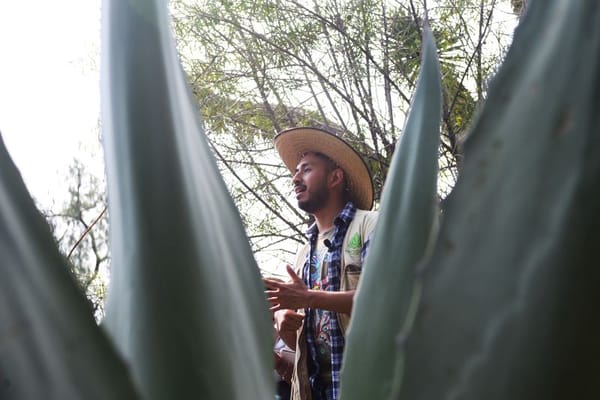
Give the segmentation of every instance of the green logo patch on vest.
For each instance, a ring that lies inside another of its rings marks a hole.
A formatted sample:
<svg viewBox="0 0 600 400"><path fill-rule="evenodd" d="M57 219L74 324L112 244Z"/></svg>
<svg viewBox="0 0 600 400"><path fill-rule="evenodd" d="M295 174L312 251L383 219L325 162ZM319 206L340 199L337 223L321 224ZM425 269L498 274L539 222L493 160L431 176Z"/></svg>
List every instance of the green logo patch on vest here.
<svg viewBox="0 0 600 400"><path fill-rule="evenodd" d="M357 232L352 236L351 236L346 249L349 254L354 255L360 255L363 246L362 239L359 233Z"/></svg>

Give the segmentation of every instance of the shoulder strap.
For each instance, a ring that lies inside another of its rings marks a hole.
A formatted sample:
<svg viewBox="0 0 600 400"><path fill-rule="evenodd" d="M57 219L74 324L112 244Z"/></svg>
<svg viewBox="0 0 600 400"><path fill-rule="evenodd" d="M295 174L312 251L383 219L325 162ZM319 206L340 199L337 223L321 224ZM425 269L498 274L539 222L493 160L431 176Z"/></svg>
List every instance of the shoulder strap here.
<svg viewBox="0 0 600 400"><path fill-rule="evenodd" d="M299 250L296 255L296 258L294 266L295 271L297 275L304 279L303 272L303 267L307 256L309 251L310 251L310 243L306 242Z"/></svg>

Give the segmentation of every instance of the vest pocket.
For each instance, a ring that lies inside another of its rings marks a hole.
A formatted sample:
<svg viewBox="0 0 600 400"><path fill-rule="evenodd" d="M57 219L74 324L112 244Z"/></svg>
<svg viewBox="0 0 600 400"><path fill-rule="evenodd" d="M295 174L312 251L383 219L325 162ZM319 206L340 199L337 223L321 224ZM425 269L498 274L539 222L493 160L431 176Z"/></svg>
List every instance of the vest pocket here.
<svg viewBox="0 0 600 400"><path fill-rule="evenodd" d="M343 279L344 280L343 285L343 290L355 290L358 284L362 268L355 264L350 264L345 267Z"/></svg>

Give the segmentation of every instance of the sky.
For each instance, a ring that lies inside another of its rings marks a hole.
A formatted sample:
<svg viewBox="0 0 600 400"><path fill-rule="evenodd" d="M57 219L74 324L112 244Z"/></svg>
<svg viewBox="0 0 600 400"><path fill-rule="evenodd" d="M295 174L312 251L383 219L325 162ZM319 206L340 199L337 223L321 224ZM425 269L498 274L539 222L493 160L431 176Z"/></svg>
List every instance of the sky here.
<svg viewBox="0 0 600 400"><path fill-rule="evenodd" d="M103 176L101 156L98 152L99 88L100 4L100 0L35 0L21 1L1 0L0 5L0 132L11 157L19 169L30 192L41 205L48 207L55 201L66 199L67 183L65 178L70 164L75 157L85 160L92 173Z"/></svg>

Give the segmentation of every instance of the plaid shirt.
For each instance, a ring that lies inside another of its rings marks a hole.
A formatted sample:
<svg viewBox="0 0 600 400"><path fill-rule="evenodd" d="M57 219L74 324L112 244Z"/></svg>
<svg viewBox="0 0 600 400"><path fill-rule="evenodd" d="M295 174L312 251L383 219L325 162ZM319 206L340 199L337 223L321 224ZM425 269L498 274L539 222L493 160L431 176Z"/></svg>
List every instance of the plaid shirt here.
<svg viewBox="0 0 600 400"><path fill-rule="evenodd" d="M314 330L315 320L315 314L314 309L305 309L307 331L306 331L307 349L308 347L309 378L314 400L335 400L339 398L340 378L340 373L345 340L337 320L337 314L332 311L330 322L331 356L331 365L332 385L323 384L319 379L319 366L317 360L317 353ZM327 265L328 291L340 291L340 275L342 255L342 245L348 228L356 213L356 207L352 202L348 202L334 221L335 228L331 245L323 260ZM306 231L309 237L310 247L303 268L303 279L308 288L312 287L310 268L317 247L318 231L315 223ZM368 239L361 250L363 260L369 243ZM325 392L325 398L320 394Z"/></svg>

